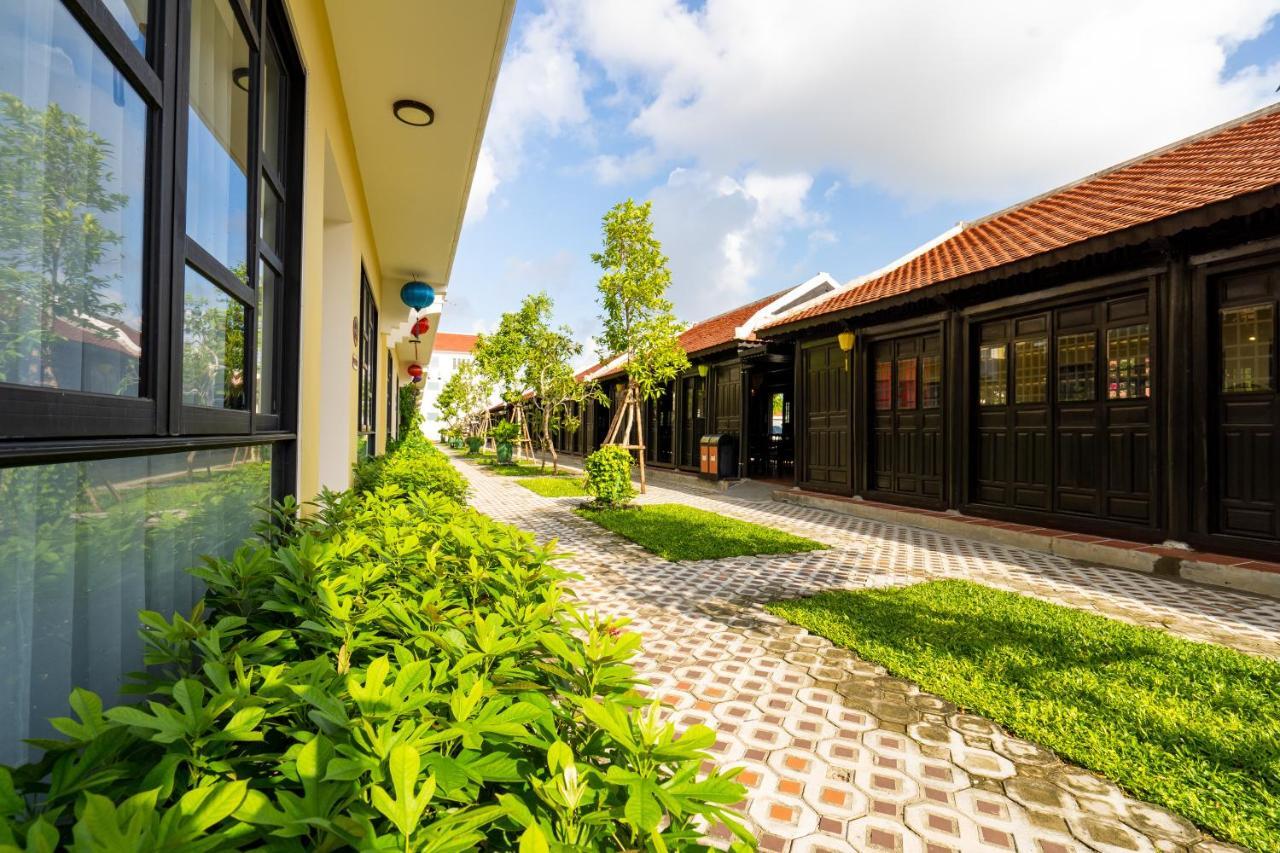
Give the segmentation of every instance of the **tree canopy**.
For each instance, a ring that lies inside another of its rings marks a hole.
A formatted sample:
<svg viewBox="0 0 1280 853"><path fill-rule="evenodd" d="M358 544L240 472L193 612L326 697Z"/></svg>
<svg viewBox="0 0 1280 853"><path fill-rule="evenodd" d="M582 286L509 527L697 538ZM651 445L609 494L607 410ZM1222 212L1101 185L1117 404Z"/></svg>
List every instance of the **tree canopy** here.
<svg viewBox="0 0 1280 853"><path fill-rule="evenodd" d="M624 354L629 382L638 390L640 399L651 399L661 394L663 386L689 365L688 359L677 338L685 327L674 315L672 304L665 294L672 278L660 242L654 237L651 219L651 202L637 203L628 198L606 213L602 221L603 248L591 258L603 271L598 284L602 329L599 339L600 356L605 360Z"/></svg>

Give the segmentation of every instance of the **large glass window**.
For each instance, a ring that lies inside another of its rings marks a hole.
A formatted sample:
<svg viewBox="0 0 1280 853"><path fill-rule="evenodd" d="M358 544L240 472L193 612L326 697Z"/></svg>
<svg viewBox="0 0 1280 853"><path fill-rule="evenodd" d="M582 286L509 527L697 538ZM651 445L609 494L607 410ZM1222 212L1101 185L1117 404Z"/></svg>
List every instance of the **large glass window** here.
<svg viewBox="0 0 1280 853"><path fill-rule="evenodd" d="M188 405L244 410L247 406L245 395L245 311L243 305L189 266L185 284L182 376L183 380L183 401Z"/></svg>
<svg viewBox="0 0 1280 853"><path fill-rule="evenodd" d="M1004 343L995 345L984 345L979 348L979 406L1002 406L1007 404L1007 347Z"/></svg>
<svg viewBox="0 0 1280 853"><path fill-rule="evenodd" d="M1275 390L1275 378L1273 374L1275 337L1275 306L1270 304L1227 309L1221 311L1222 391L1230 393L1270 391Z"/></svg>
<svg viewBox="0 0 1280 853"><path fill-rule="evenodd" d="M1046 401L1047 391L1047 338L1042 338L1015 341L1015 400L1017 404L1040 403Z"/></svg>
<svg viewBox="0 0 1280 853"><path fill-rule="evenodd" d="M59 1L28 0L0 4L0 36L4 59L0 64L0 382L135 397L140 394L144 264L144 179L146 174L148 109L140 96Z"/></svg>
<svg viewBox="0 0 1280 853"><path fill-rule="evenodd" d="M1088 402L1096 399L1096 335L1092 332L1087 333L1059 335L1057 339L1058 402Z"/></svg>
<svg viewBox="0 0 1280 853"><path fill-rule="evenodd" d="M191 7L189 84L190 100L188 115L186 229L188 234L231 272L243 272L247 262L249 115L249 46L228 0L194 0Z"/></svg>
<svg viewBox="0 0 1280 853"><path fill-rule="evenodd" d="M270 497L270 446L259 446L167 453L157 455L0 469L0 659L0 764L18 764L38 756L22 739L54 737L46 718L65 715L68 696L74 686L94 690L108 702L117 701L127 673L142 669L142 643L137 634L139 609L187 613L203 590L187 571L205 555L227 557L250 534L261 504Z"/></svg>
<svg viewBox="0 0 1280 853"><path fill-rule="evenodd" d="M1107 330L1108 399L1129 399L1146 398L1150 396L1150 337L1148 324L1138 324Z"/></svg>

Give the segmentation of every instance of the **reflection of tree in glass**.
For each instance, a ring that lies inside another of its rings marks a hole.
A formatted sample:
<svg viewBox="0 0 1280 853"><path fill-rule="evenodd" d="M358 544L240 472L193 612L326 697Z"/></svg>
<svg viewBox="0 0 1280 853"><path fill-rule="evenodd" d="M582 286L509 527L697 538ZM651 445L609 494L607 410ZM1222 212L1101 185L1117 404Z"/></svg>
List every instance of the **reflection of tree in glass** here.
<svg viewBox="0 0 1280 853"><path fill-rule="evenodd" d="M111 301L105 291L117 275L103 275L99 268L108 249L121 241L121 236L105 227L101 217L121 209L129 200L127 195L106 190L113 178L106 165L113 154L111 143L85 126L81 118L53 103L45 109L30 108L12 93L0 93L0 381L39 385L63 386L54 368L53 349L62 338L58 324L68 324L100 340L116 336L108 324L119 322L123 305Z"/></svg>
<svg viewBox="0 0 1280 853"><path fill-rule="evenodd" d="M188 294L184 301L183 377L184 400L187 404L236 409L245 408L244 356L245 352L245 309L243 304L229 296L224 296L225 302L215 302L205 297ZM242 264L231 271L239 280L247 284L247 268Z"/></svg>

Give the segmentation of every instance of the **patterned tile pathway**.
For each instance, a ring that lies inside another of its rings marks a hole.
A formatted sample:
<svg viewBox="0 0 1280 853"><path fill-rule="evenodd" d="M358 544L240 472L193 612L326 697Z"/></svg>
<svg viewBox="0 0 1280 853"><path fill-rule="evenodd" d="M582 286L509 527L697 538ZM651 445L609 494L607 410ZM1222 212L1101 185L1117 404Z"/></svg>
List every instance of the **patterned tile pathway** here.
<svg viewBox="0 0 1280 853"><path fill-rule="evenodd" d="M480 511L560 542L571 568L583 576L574 589L587 604L610 614L629 616L646 641L636 667L673 711L678 726L705 723L716 730L718 760L747 767L740 778L752 790L746 808L764 850L947 853L951 851L1207 851L1231 849L1161 808L1133 800L1114 785L945 702L825 641L762 611L760 602L831 588L903 584L929 578L963 577L1257 653L1280 656L1280 602L1118 570L1084 566L1056 557L802 507L728 499L672 487L651 487L642 502L677 501L788 530L830 544L830 551L671 564L571 513L576 499L542 499L507 479L458 463L474 487L472 502Z"/></svg>

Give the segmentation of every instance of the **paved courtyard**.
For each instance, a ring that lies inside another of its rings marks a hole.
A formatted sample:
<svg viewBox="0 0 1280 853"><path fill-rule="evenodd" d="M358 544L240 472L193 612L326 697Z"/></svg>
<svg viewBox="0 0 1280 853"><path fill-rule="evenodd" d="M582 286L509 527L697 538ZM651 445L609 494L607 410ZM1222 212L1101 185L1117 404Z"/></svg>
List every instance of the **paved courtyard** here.
<svg viewBox="0 0 1280 853"><path fill-rule="evenodd" d="M472 502L480 511L561 543L569 567L583 576L574 589L587 604L609 614L629 616L645 641L636 669L674 710L677 725L703 723L716 729L718 760L747 768L740 778L752 791L745 807L765 851L891 851L897 853L964 851L1203 851L1237 849L1206 837L1193 825L1157 807L1128 798L1118 787L941 700L830 643L763 611L759 603L829 589L901 584L946 577L965 578L1260 654L1280 656L1280 602L1121 570L1086 566L1058 557L798 506L727 498L681 487L652 485L640 502L680 502L797 533L830 545L830 550L801 554L670 563L571 513L579 498L547 499L520 487L514 479L490 475L459 462L473 489Z"/></svg>

